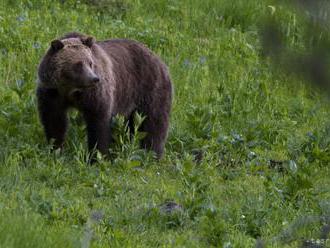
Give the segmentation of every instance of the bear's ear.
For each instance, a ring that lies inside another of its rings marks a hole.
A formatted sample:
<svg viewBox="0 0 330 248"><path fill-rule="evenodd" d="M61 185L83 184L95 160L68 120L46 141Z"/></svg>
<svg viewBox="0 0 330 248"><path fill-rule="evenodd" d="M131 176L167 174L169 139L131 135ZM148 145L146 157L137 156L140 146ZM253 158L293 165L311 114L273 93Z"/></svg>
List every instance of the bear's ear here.
<svg viewBox="0 0 330 248"><path fill-rule="evenodd" d="M53 40L51 43L51 47L54 52L55 52L63 48L64 47L64 43L63 45L62 41L58 40Z"/></svg>
<svg viewBox="0 0 330 248"><path fill-rule="evenodd" d="M86 37L81 39L82 43L88 47L92 47L92 46L95 42L95 38L90 36L88 37Z"/></svg>

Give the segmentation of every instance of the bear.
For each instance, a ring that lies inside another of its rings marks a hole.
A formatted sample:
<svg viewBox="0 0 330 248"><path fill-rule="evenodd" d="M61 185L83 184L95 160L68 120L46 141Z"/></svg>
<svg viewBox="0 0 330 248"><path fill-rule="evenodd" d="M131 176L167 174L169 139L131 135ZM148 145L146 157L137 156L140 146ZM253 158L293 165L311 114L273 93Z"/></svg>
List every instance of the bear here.
<svg viewBox="0 0 330 248"><path fill-rule="evenodd" d="M71 32L51 42L50 47L42 58L38 68L38 82L36 91L39 116L48 142L52 143L52 149L62 148L64 143L68 125L67 111L71 108L75 108L81 113L86 125L88 149L91 155L95 148L104 155L108 156L111 139L111 119L118 114L124 116L131 128L133 124L133 116L137 112L145 117L139 130L147 134L140 143L143 148L154 151L158 159L162 157L169 127L169 121L172 102L172 84L168 69L164 62L143 44L137 41L125 39L113 39L98 41L93 37L76 32Z"/></svg>

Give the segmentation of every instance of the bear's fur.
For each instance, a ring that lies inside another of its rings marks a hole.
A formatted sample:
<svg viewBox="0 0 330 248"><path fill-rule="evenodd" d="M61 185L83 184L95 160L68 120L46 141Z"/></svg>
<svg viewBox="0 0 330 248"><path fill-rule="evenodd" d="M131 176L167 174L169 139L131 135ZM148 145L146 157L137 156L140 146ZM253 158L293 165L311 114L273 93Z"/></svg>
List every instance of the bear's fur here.
<svg viewBox="0 0 330 248"><path fill-rule="evenodd" d="M108 153L111 134L110 126L111 118L117 114L124 115L130 126L135 110L146 117L141 127L141 131L146 132L146 136L142 141L142 146L155 152L159 159L163 153L164 146L167 135L172 98L172 85L166 65L155 55L143 45L135 41L120 39L97 41L93 38L79 33L70 33L57 40L51 41L51 46L41 61L38 70L39 80L37 90L38 109L48 142L53 139L55 148L62 147L67 129L67 110L71 107L77 108L83 115L87 128L89 150L97 149L104 154Z"/></svg>

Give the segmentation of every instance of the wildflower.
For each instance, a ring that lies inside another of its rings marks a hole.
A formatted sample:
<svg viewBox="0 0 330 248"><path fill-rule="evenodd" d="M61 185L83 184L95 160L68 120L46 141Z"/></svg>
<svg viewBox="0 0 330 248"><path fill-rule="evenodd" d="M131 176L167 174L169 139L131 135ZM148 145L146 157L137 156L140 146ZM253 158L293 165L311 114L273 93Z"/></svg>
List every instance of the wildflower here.
<svg viewBox="0 0 330 248"><path fill-rule="evenodd" d="M24 84L25 83L24 79L17 79L16 82L16 86L19 88L21 88Z"/></svg>
<svg viewBox="0 0 330 248"><path fill-rule="evenodd" d="M206 62L206 57L205 56L201 56L199 60L200 64L205 64Z"/></svg>
<svg viewBox="0 0 330 248"><path fill-rule="evenodd" d="M15 19L20 22L23 22L27 19L26 16L22 15L19 16Z"/></svg>
<svg viewBox="0 0 330 248"><path fill-rule="evenodd" d="M93 211L91 214L90 219L91 217L91 220L97 223L101 221L102 220L104 215L102 211Z"/></svg>
<svg viewBox="0 0 330 248"><path fill-rule="evenodd" d="M41 47L40 43L38 42L34 42L36 43L33 43L32 47L36 49L40 49Z"/></svg>
<svg viewBox="0 0 330 248"><path fill-rule="evenodd" d="M186 67L190 67L191 63L188 59L185 59L183 63L184 66Z"/></svg>

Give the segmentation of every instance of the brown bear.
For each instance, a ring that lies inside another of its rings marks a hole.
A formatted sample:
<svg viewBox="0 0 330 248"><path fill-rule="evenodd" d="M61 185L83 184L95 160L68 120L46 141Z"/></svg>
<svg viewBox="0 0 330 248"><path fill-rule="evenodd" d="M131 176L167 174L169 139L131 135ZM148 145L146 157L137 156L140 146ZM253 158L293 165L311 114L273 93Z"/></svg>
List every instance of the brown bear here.
<svg viewBox="0 0 330 248"><path fill-rule="evenodd" d="M49 49L42 59L38 69L38 76L37 97L39 114L48 141L53 140L54 148L59 148L63 145L67 128L67 110L71 107L78 109L84 118L87 127L88 147L91 152L95 147L103 154L108 154L111 137L110 125L112 117L118 114L122 115L127 119L129 126L132 126L133 115L136 111L146 117L141 126L141 131L146 132L146 136L142 141L142 147L153 150L159 159L162 156L168 129L172 98L172 84L167 67L160 59L147 48L139 42L125 39L116 39L101 41L97 41L92 37L73 32L53 41Z"/></svg>

